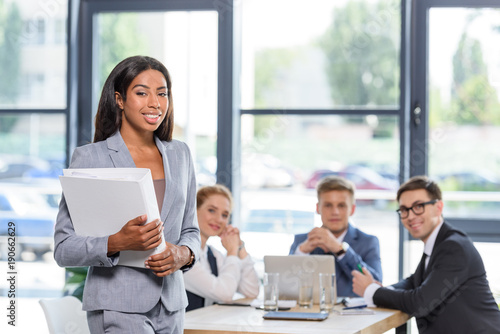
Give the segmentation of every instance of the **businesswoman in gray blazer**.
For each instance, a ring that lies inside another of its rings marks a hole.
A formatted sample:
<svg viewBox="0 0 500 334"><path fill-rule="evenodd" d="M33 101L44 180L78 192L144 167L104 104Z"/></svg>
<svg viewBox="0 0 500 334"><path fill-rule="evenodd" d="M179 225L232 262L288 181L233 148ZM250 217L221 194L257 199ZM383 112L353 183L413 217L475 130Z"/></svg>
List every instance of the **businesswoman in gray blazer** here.
<svg viewBox="0 0 500 334"><path fill-rule="evenodd" d="M153 178L161 220L149 221L144 214L124 223L123 228L115 234L103 237L84 237L76 235L63 194L55 228L55 247L54 256L57 264L64 267L89 266L83 298L83 308L86 312L91 333L182 333L187 302L182 273L192 267L199 255L200 237L196 214L196 183L192 159L187 144L172 139L173 123L173 107L170 75L164 65L151 57L135 56L123 60L111 72L104 85L95 120L95 134L93 143L76 148L71 159L70 168L113 168L126 167L149 168ZM161 238L165 239L167 247L163 252L152 256L145 262L145 268L139 268L117 265L122 250L149 250L159 245Z"/></svg>

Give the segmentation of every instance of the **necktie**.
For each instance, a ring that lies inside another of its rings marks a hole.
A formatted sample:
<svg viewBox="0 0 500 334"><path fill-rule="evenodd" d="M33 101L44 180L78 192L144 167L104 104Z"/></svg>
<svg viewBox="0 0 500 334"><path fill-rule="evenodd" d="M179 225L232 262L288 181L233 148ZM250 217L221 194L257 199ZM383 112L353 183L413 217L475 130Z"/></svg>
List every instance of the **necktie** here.
<svg viewBox="0 0 500 334"><path fill-rule="evenodd" d="M421 268L421 274L420 281L423 282L424 278L424 273L426 269L426 262L427 254L423 253L420 264Z"/></svg>
<svg viewBox="0 0 500 334"><path fill-rule="evenodd" d="M213 275L218 276L218 270L217 266L216 259L210 247L208 247L207 254L207 258Z"/></svg>

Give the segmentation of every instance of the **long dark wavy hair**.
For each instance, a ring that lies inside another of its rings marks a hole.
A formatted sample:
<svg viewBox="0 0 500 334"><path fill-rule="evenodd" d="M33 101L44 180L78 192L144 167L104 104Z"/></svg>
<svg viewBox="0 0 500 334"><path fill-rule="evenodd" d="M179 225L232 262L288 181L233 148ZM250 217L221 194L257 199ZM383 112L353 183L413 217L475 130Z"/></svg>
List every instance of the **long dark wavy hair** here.
<svg viewBox="0 0 500 334"><path fill-rule="evenodd" d="M164 75L167 84L169 104L166 117L154 133L160 140L171 141L173 132L174 122L173 103L171 89L171 80L169 72L161 62L153 58L145 56L133 56L123 60L112 70L103 87L95 120L95 129L94 142L102 141L113 135L120 129L122 122L122 111L116 103L115 92L119 92L125 102L127 98L126 94L129 86L134 79L142 72L151 69L159 71Z"/></svg>

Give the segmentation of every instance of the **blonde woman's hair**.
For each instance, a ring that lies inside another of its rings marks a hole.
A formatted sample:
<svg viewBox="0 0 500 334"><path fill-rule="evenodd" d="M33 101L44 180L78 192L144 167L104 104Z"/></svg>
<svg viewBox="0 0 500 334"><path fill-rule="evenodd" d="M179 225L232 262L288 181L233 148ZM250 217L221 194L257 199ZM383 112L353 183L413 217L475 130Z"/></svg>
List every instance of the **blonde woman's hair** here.
<svg viewBox="0 0 500 334"><path fill-rule="evenodd" d="M232 195L230 191L226 186L219 184L214 184L216 185L208 186L204 186L199 189L197 193L197 209L201 207L206 200L211 196L217 194L217 195L221 195L227 198L229 202L230 206L230 210L232 211L233 200Z"/></svg>

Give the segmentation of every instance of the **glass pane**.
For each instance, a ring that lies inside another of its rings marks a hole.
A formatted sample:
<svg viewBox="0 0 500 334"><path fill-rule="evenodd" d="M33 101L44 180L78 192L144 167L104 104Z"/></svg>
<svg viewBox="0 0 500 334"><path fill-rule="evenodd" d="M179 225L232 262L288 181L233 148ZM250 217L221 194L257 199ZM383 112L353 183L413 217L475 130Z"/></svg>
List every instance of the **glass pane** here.
<svg viewBox="0 0 500 334"><path fill-rule="evenodd" d="M306 6L302 0L243 0L242 5L242 109L275 108L303 108L307 109L354 108L399 108L399 62L401 27L400 0L368 0L352 1L310 0ZM287 15L282 15L285 7Z"/></svg>
<svg viewBox="0 0 500 334"><path fill-rule="evenodd" d="M200 12L192 11L187 12L123 13L102 13L97 15L96 37L98 44L95 73L97 80L94 95L94 111L96 111L101 88L106 78L117 63L127 57L140 54L153 57L163 62L171 74L173 84L172 88L175 114L174 138L186 141L190 147L196 163L198 184L215 184L217 125L217 104L218 14L214 11L206 11Z"/></svg>
<svg viewBox="0 0 500 334"><path fill-rule="evenodd" d="M294 234L307 232L315 226L321 226L321 218L316 212L316 183L326 175L340 175L353 181L357 187L356 196L357 208L352 220L361 230L379 237L383 261L384 281L395 281L397 277L398 249L399 221L396 213L395 194L398 187L399 137L397 118L392 116L286 116L277 114L272 116L260 116L244 115L241 122L242 136L241 215L239 221L242 237L250 254L259 262L265 254L288 255Z"/></svg>
<svg viewBox="0 0 500 334"><path fill-rule="evenodd" d="M7 262L1 262L6 260L7 253L6 236L9 222L15 225L16 241L14 254L16 259L15 270L18 274L17 279L16 296L19 300L19 307L35 308L35 303L30 303L31 299L37 303L39 298L61 297L64 284L64 269L59 267L53 259L53 233L61 192L58 176L62 174L66 158L65 152L66 144L66 120L64 114L0 114L0 265L7 267ZM8 281L2 280L0 284L0 296L6 297L9 290L7 287ZM30 325L26 321L23 325Z"/></svg>
<svg viewBox="0 0 500 334"><path fill-rule="evenodd" d="M0 109L26 108L47 109L62 109L66 107L67 53L67 46L66 42L67 0L54 1L49 4L35 0L16 1L12 0L1 0L0 5L0 78L8 78L8 80L0 80Z"/></svg>
<svg viewBox="0 0 500 334"><path fill-rule="evenodd" d="M487 277L491 290L496 300L500 305L500 269L498 265L498 255L500 251L500 243L482 243L476 242L475 245L481 256L486 269Z"/></svg>
<svg viewBox="0 0 500 334"><path fill-rule="evenodd" d="M500 243L482 242L475 242L474 245L479 252L483 261L486 272L486 277L490 286L491 291L495 299L500 307L500 269L498 265L498 255L500 251ZM415 272L422 256L424 249L424 243L419 240L413 240L405 242L405 246L408 251L406 253L407 257L405 258L403 272L403 278L407 277ZM418 333L417 325L414 316L411 320L411 333ZM387 281L387 284L392 284L398 282L398 280ZM385 260L382 256L382 266ZM445 203L446 208L447 203Z"/></svg>
<svg viewBox="0 0 500 334"><path fill-rule="evenodd" d="M475 242L474 245L479 252L481 256L486 272L487 279L491 290L495 299L500 307L500 269L498 265L498 255L500 251L500 243L487 243ZM405 278L414 273L421 259L424 248L424 244L419 240L412 240L405 243L405 247L410 251L406 253L408 256L405 260L403 277ZM411 320L411 326L412 330L411 333L418 333L418 331L414 316ZM397 282L396 280L394 281L387 281L387 284L392 284Z"/></svg>
<svg viewBox="0 0 500 334"><path fill-rule="evenodd" d="M430 175L438 181L444 191L449 192L444 196L449 204L445 208L445 216L497 218L500 212L500 151L497 146L500 141L500 60L500 9L432 8L430 12L429 39L429 93L430 132L429 169Z"/></svg>

